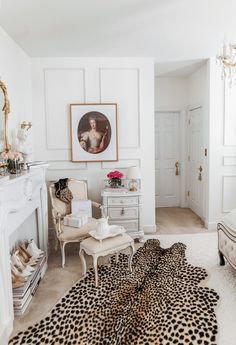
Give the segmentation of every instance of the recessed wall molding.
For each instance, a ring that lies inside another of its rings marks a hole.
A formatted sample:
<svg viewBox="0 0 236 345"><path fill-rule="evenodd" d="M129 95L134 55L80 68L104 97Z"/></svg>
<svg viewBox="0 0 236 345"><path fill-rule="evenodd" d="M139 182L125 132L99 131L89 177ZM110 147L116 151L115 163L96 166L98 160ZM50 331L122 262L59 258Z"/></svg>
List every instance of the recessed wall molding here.
<svg viewBox="0 0 236 345"><path fill-rule="evenodd" d="M35 149L34 160L47 160L49 164L47 175L47 180L56 180L66 177L80 179L87 179L89 196L93 200L101 202L101 193L102 183L108 171L113 169L125 172L128 167L136 165L142 168L142 193L143 203L149 206L142 213L142 224L147 225L155 225L155 203L153 187L154 175L153 163L154 151L154 99L153 58L114 58L42 58L32 59L32 67L33 105L34 116L32 121L35 129L34 133ZM118 153L119 162L98 162L94 163L78 162L71 162L71 147L70 128L69 103L85 103L93 103L105 102L110 103L118 103Z"/></svg>
<svg viewBox="0 0 236 345"><path fill-rule="evenodd" d="M85 73L85 68L44 68L44 82L45 122L46 144L47 150L70 150L71 145L70 142L70 113L69 104L74 103L85 103L86 96Z"/></svg>
<svg viewBox="0 0 236 345"><path fill-rule="evenodd" d="M87 170L88 168L87 164L86 162L82 163L75 163L68 161L64 160L60 161L51 161L50 159L48 170Z"/></svg>
<svg viewBox="0 0 236 345"><path fill-rule="evenodd" d="M121 169L126 169L131 166L136 166L140 167L140 159L130 159L126 158L128 159L122 159L117 162L103 162L101 168L105 170L110 169L118 168Z"/></svg>
<svg viewBox="0 0 236 345"><path fill-rule="evenodd" d="M236 173L235 175L231 175L223 176L222 179L222 213L227 213L231 211L232 209L236 208L236 201L235 197L236 193Z"/></svg>
<svg viewBox="0 0 236 345"><path fill-rule="evenodd" d="M235 88L230 88L227 83L224 83L223 94L223 145L227 147L236 147L236 135L235 137L236 129L236 105Z"/></svg>
<svg viewBox="0 0 236 345"><path fill-rule="evenodd" d="M99 82L100 98L100 102L114 102L118 103L118 121L119 149L130 149L134 150L140 148L140 138L141 134L140 121L140 72L139 68L122 68L115 67L111 68L99 68ZM110 81L107 82L107 89L105 92L105 81L104 83L105 76L103 75L106 71L111 73ZM128 143L124 145L119 144L122 139L120 132L126 137L126 142L132 139L134 143ZM122 117L119 115L122 111L123 102L125 102L125 112L130 110L129 115L122 113ZM128 86L130 82L136 84L136 95L130 93L134 92L134 85ZM133 76L128 76L129 72L132 72ZM111 91L111 81L114 84ZM116 73L117 80L116 82L114 74ZM131 108L133 103L133 108L136 107L136 110ZM130 100L126 100L127 97L130 97ZM119 98L122 99L122 102L119 102ZM132 78L136 78L136 80L131 80ZM115 91L114 88L118 88ZM118 74L115 72L120 72Z"/></svg>

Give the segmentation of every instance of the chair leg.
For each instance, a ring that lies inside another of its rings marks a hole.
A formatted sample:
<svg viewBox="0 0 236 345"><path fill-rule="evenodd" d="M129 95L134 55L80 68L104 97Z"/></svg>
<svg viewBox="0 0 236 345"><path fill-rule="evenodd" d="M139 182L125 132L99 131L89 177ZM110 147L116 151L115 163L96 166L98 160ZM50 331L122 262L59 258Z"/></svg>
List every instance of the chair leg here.
<svg viewBox="0 0 236 345"><path fill-rule="evenodd" d="M56 252L58 249L58 243L59 241L57 237L56 231L54 231L55 247L54 245L54 248Z"/></svg>
<svg viewBox="0 0 236 345"><path fill-rule="evenodd" d="M80 249L79 255L81 260L82 266L82 275L83 277L86 273L86 261L84 255L84 250L82 249Z"/></svg>
<svg viewBox="0 0 236 345"><path fill-rule="evenodd" d="M225 265L225 260L223 255L219 250L219 253L220 265L223 266Z"/></svg>
<svg viewBox="0 0 236 345"><path fill-rule="evenodd" d="M61 253L62 257L62 268L64 268L65 262L65 248L66 242L60 242Z"/></svg>
<svg viewBox="0 0 236 345"><path fill-rule="evenodd" d="M98 287L98 275L97 260L97 256L95 256L97 255L93 256L93 263L95 275L95 286Z"/></svg>

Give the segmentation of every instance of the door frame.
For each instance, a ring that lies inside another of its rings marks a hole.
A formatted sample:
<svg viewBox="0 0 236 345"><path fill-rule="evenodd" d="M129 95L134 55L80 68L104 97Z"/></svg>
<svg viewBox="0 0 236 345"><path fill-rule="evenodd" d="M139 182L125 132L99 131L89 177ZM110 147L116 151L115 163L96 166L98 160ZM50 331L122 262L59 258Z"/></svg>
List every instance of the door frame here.
<svg viewBox="0 0 236 345"><path fill-rule="evenodd" d="M188 152L186 143L187 137L186 139L187 121L187 115L186 108L157 108L154 113L155 119L156 122L156 114L162 112L163 113L171 112L178 113L179 115L179 143L180 157L179 161L180 165L180 208L184 208L188 206L188 201L186 197L186 180L187 156ZM156 181L156 177L155 175L155 179Z"/></svg>
<svg viewBox="0 0 236 345"><path fill-rule="evenodd" d="M186 144L187 151L187 166L186 173L187 171L186 182L186 186L187 204L189 208L189 201L188 190L190 190L190 165L188 160L188 156L190 153L190 129L189 125L190 115L191 111L201 108L202 110L202 117L204 113L204 108L205 108L203 103L195 103L197 104L189 105L187 108L187 119L186 123L187 145ZM209 153L208 151L206 158L203 153L202 167L203 166L202 195L202 215L198 217L200 217L204 223L205 223L207 211L206 208L206 191L208 182L207 178L207 174L208 168L207 169ZM204 130L203 125L204 127L203 116L202 119L202 141L203 139L202 146L204 147L204 134L203 132Z"/></svg>

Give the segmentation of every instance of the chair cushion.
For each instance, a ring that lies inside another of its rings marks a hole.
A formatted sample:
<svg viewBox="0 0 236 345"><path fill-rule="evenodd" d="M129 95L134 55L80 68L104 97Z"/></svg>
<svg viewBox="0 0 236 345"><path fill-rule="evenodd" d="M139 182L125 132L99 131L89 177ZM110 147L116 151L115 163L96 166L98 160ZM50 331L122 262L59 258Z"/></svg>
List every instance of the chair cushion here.
<svg viewBox="0 0 236 345"><path fill-rule="evenodd" d="M236 209L233 210L225 216L223 218L221 222L224 226L228 228L230 232L232 232L235 237L236 235Z"/></svg>
<svg viewBox="0 0 236 345"><path fill-rule="evenodd" d="M83 226L81 228L77 228L64 225L62 221L61 223L61 227L62 233L58 236L59 240L64 241L75 240L85 236L88 235L88 232L96 228L97 220L94 218L90 218L88 222Z"/></svg>
<svg viewBox="0 0 236 345"><path fill-rule="evenodd" d="M91 237L86 239L81 242L81 248L88 249L89 252L95 254L114 248L121 246L125 244L133 243L133 239L127 234L124 233L124 234L109 238L106 239L102 241L101 242Z"/></svg>

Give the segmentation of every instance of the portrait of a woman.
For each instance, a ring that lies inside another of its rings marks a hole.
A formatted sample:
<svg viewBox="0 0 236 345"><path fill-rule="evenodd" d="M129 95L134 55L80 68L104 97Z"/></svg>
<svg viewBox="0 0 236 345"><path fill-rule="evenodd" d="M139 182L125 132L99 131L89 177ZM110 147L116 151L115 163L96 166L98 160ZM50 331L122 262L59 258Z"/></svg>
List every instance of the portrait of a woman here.
<svg viewBox="0 0 236 345"><path fill-rule="evenodd" d="M117 103L82 103L80 104L70 104L71 137L71 154L72 162L103 162L118 161L118 142L117 119Z"/></svg>
<svg viewBox="0 0 236 345"><path fill-rule="evenodd" d="M108 146L110 141L111 135L111 127L109 122L105 115L99 112L94 111L85 114L81 119L78 126L78 139L81 146L85 151L91 154L97 154L103 152Z"/></svg>

